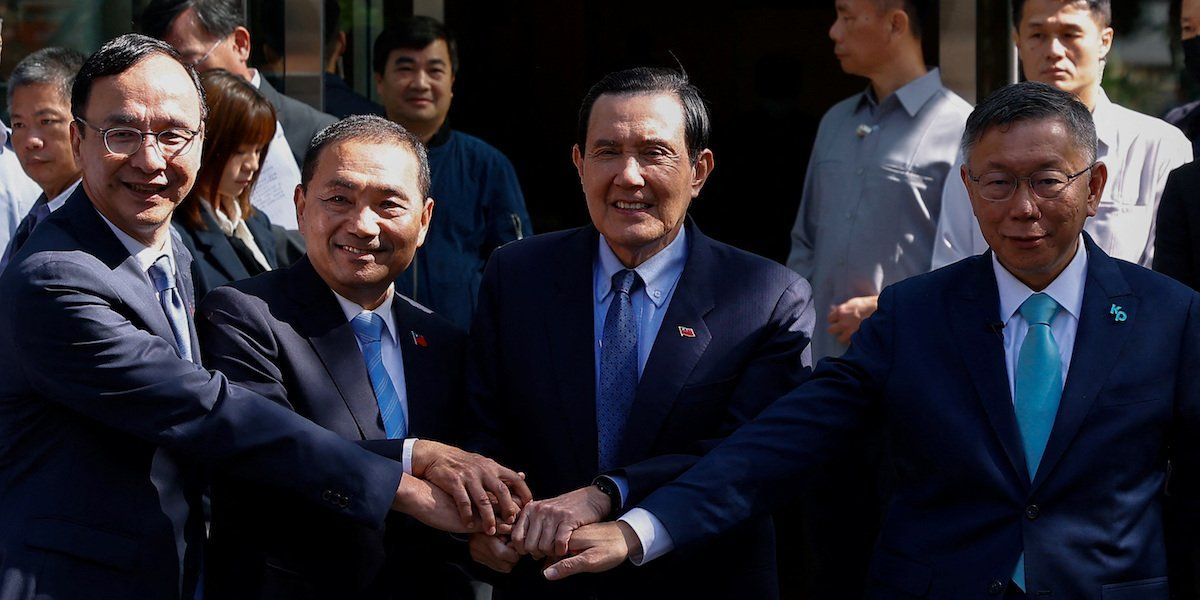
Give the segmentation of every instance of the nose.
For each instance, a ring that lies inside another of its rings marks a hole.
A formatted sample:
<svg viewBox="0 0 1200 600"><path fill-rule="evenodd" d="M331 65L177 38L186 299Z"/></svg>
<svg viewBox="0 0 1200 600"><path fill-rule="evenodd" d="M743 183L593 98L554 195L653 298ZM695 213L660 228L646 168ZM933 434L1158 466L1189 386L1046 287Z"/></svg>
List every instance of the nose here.
<svg viewBox="0 0 1200 600"><path fill-rule="evenodd" d="M160 150L157 143L157 139L152 136L143 136L142 144L135 152L130 155L129 160L131 165L145 172L156 172L165 169L166 163L165 159Z"/></svg>
<svg viewBox="0 0 1200 600"><path fill-rule="evenodd" d="M841 29L841 20L836 17L828 32L828 35L830 39L836 43L841 37L842 32Z"/></svg>
<svg viewBox="0 0 1200 600"><path fill-rule="evenodd" d="M36 150L44 147L44 143L40 136L32 133L25 139L24 147L29 150Z"/></svg>
<svg viewBox="0 0 1200 600"><path fill-rule="evenodd" d="M255 152L249 153L246 160L243 164L243 169L251 173L257 172L260 167L260 154L256 150Z"/></svg>
<svg viewBox="0 0 1200 600"><path fill-rule="evenodd" d="M1059 37L1055 36L1050 39L1050 41L1047 47L1047 55L1055 59L1064 57L1066 54L1066 48Z"/></svg>
<svg viewBox="0 0 1200 600"><path fill-rule="evenodd" d="M378 217L374 211L370 206L363 206L351 219L349 225L349 232L354 235L361 238L374 238L379 234Z"/></svg>
<svg viewBox="0 0 1200 600"><path fill-rule="evenodd" d="M412 86L418 89L427 89L429 86L429 79L427 74L424 69L416 69L412 81Z"/></svg>
<svg viewBox="0 0 1200 600"><path fill-rule="evenodd" d="M641 174L641 166L636 157L631 156L626 158L624 163L616 176L615 182L622 187L643 187L645 184L644 179Z"/></svg>
<svg viewBox="0 0 1200 600"><path fill-rule="evenodd" d="M1009 202L1009 215L1018 220L1035 219L1040 218L1040 212L1037 198L1033 193L1031 185L1028 180L1022 180L1017 182L1018 186Z"/></svg>

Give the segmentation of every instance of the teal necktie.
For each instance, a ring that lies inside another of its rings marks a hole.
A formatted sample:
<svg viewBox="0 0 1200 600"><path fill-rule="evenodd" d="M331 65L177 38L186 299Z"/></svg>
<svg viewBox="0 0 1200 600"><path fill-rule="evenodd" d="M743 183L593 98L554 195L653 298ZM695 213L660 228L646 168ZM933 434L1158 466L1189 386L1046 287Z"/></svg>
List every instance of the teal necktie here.
<svg viewBox="0 0 1200 600"><path fill-rule="evenodd" d="M1053 426L1062 392L1062 375L1059 348L1052 334L1050 323L1060 307L1054 299L1041 292L1029 297L1018 310L1029 326L1019 351L1015 377L1014 406L1031 481L1035 475ZM1021 554L1012 579L1021 589L1025 589L1024 553Z"/></svg>

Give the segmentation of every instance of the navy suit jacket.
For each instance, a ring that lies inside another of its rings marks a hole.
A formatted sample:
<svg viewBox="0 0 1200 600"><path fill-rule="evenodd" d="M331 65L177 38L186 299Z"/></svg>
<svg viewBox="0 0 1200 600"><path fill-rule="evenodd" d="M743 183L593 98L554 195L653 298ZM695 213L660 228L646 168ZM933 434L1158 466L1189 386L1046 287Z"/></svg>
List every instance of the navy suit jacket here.
<svg viewBox="0 0 1200 600"><path fill-rule="evenodd" d="M0 278L0 404L0 598L191 598L196 584L203 531L198 491L204 486L198 471L205 466L281 489L289 502L319 507L365 526L382 526L401 476L401 465L355 446L251 391L178 356L173 335L147 275L104 222L81 186L65 206L40 225ZM176 236L173 241L179 288L191 311L189 259Z"/></svg>
<svg viewBox="0 0 1200 600"><path fill-rule="evenodd" d="M217 598L331 598L452 597L451 590L468 584L444 565L451 539L400 514L390 516L384 531L347 523L303 506L280 506L277 492L244 482L220 480L213 485L209 591ZM223 372L230 379L348 439L363 442L399 460L404 440L387 440L374 393L354 333L331 290L305 257L293 266L215 289L201 302L198 323L206 364ZM391 303L404 364L410 436L453 441L463 406L465 334L450 323L398 294ZM414 335L421 335L425 345L419 345Z"/></svg>
<svg viewBox="0 0 1200 600"><path fill-rule="evenodd" d="M709 239L688 221L689 255L641 377L619 455L623 467L615 472L629 481L629 506L684 471L717 442L760 411L770 399L792 388L809 373L809 342L815 319L807 281L785 267ZM589 226L512 242L495 251L486 268L471 339L470 414L479 418L477 448L526 474L535 496L550 497L587 486L599 472L595 393L593 261L598 248L598 231ZM667 593L705 597L771 597L776 595L773 531L768 517L750 523L725 540L641 569L625 568L611 574L550 584L541 577L539 565L527 559L503 586L515 597L654 597ZM695 337L681 335L680 326L691 328Z"/></svg>
<svg viewBox="0 0 1200 600"><path fill-rule="evenodd" d="M206 225L207 229L194 229L184 225L181 221L174 221L173 225L179 232L184 245L193 257L191 273L197 299L203 299L209 291L221 285L251 277L251 272L247 269L230 239L219 227L214 217L207 210L201 210L200 214ZM264 213L255 211L245 222L257 246L272 269L280 267L277 257L275 236L270 222Z"/></svg>
<svg viewBox="0 0 1200 600"><path fill-rule="evenodd" d="M1088 263L1081 317L1059 411L1036 476L1031 479L1024 458L1006 372L996 283L989 253L893 285L882 292L877 313L864 322L844 357L820 361L811 379L771 405L680 478L651 495L641 504L659 518L682 549L715 535L793 493L876 410L884 416L894 488L871 564L869 598L994 599L1005 589L1023 550L1029 598L1116 599L1167 599L1168 557L1164 535L1178 533L1194 544L1200 430L1200 295L1165 277L1106 255L1085 235ZM1165 532L1163 520L1168 459L1173 465L1172 495L1186 513L1185 526ZM1128 318L1117 322L1114 305Z"/></svg>

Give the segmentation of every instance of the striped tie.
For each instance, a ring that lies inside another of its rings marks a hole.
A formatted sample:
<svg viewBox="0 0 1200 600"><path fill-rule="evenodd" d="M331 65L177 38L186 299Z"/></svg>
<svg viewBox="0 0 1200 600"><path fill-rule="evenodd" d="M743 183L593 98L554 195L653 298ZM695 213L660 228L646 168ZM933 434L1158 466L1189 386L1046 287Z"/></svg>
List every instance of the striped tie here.
<svg viewBox="0 0 1200 600"><path fill-rule="evenodd" d="M385 431L389 439L400 439L407 436L407 420L404 410L390 376L383 362L381 350L381 339L384 323L380 315L367 311L363 311L354 317L350 323L361 346L367 370L380 411Z"/></svg>

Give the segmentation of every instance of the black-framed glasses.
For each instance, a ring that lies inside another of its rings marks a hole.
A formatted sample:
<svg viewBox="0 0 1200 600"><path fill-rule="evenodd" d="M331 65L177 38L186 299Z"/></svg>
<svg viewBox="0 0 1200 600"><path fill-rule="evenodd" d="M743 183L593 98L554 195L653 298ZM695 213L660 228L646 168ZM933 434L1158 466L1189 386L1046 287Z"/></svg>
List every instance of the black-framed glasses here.
<svg viewBox="0 0 1200 600"><path fill-rule="evenodd" d="M103 129L94 126L79 117L75 117L76 121L100 134L108 151L113 154L127 156L135 153L144 145L146 137L151 136L155 139L155 147L163 158L175 158L185 155L193 145L193 141L199 135L199 131L185 128L171 128L156 132L142 131L134 127L120 126Z"/></svg>
<svg viewBox="0 0 1200 600"><path fill-rule="evenodd" d="M1018 177L1011 173L1000 171L991 171L976 177L968 173L968 178L976 184L980 197L991 202L1005 202L1013 196L1021 181L1027 182L1033 194L1038 198L1045 200L1057 199L1073 181L1085 173L1089 173L1098 164L1095 162L1073 175L1057 169L1047 169L1036 171L1028 176Z"/></svg>

